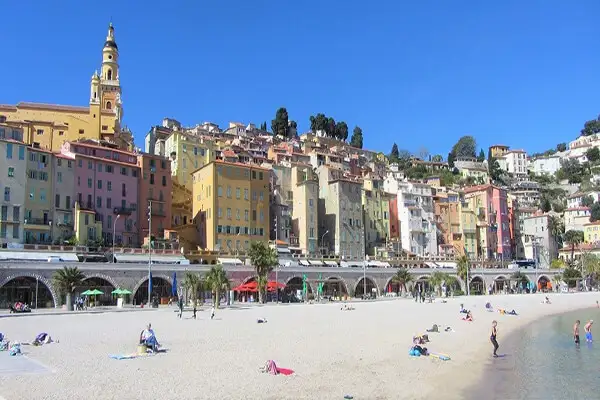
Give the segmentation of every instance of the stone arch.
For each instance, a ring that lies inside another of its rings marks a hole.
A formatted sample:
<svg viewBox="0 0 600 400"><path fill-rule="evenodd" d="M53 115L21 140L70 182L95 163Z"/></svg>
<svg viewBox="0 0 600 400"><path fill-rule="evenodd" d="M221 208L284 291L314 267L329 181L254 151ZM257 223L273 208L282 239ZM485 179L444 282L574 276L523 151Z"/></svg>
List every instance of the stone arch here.
<svg viewBox="0 0 600 400"><path fill-rule="evenodd" d="M509 282L509 278L502 274L495 276L493 280L494 287L494 291L497 292L507 290L509 285L508 282Z"/></svg>
<svg viewBox="0 0 600 400"><path fill-rule="evenodd" d="M330 292L335 292L336 295L339 295L339 292L342 292L342 294L349 295L348 290L348 285L345 279L340 276L336 275L328 276L324 279L324 285L323 289L324 295L330 295L329 291Z"/></svg>
<svg viewBox="0 0 600 400"><path fill-rule="evenodd" d="M84 273L85 277L85 279L99 278L104 280L111 284L115 289L120 287L111 276L105 274L99 273Z"/></svg>
<svg viewBox="0 0 600 400"><path fill-rule="evenodd" d="M485 280L483 276L479 275L475 275L475 276L470 277L469 284L469 290L470 294L484 294L485 292Z"/></svg>
<svg viewBox="0 0 600 400"><path fill-rule="evenodd" d="M247 277L242 280L242 284L247 284L253 281L258 281L258 276L256 275L252 275Z"/></svg>
<svg viewBox="0 0 600 400"><path fill-rule="evenodd" d="M369 276L364 277L360 277L357 281L354 286L353 292L355 297L363 296L364 292L364 286L366 282L366 291L367 295L371 295L372 291L372 287L376 289L376 295L379 296L380 294L380 290L376 282L376 280Z"/></svg>
<svg viewBox="0 0 600 400"><path fill-rule="evenodd" d="M540 275L537 279L536 285L536 289L542 290L546 290L551 282L550 278L546 275Z"/></svg>
<svg viewBox="0 0 600 400"><path fill-rule="evenodd" d="M33 278L38 280L38 281L43 283L49 291L52 297L52 300L54 304L54 308L57 308L60 302L60 298L57 292L51 283L47 278L42 275L36 273L28 272L22 272L20 273L16 273L8 276L3 279L0 283L0 288L1 288L14 279L25 277Z"/></svg>
<svg viewBox="0 0 600 400"><path fill-rule="evenodd" d="M285 280L285 282L286 288L287 288L291 281L294 280L299 280L301 284L302 282L302 276L300 276L294 275ZM314 293L313 289L313 285L310 280L311 279L307 279L307 289L309 293Z"/></svg>
<svg viewBox="0 0 600 400"><path fill-rule="evenodd" d="M148 276L146 276L140 280L134 287L132 291L133 293L134 298L139 298L138 294L138 290L148 281ZM172 283L172 278L165 274L152 274L153 281L158 278L161 279L166 282L172 287L173 281Z"/></svg>
<svg viewBox="0 0 600 400"><path fill-rule="evenodd" d="M430 275L426 274L422 274L417 277L413 282L413 287L417 286L415 285L420 285L422 290L428 291L430 289L429 278L430 280Z"/></svg>

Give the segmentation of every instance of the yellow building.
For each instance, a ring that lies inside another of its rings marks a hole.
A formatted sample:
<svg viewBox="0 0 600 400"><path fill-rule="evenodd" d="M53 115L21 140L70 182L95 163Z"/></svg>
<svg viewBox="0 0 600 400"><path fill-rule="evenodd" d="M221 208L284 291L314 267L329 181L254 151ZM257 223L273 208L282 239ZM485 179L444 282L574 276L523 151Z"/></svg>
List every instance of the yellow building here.
<svg viewBox="0 0 600 400"><path fill-rule="evenodd" d="M97 215L93 210L81 209L78 202L75 202L74 213L74 221L75 237L79 245L90 245L102 238L102 221L96 221Z"/></svg>
<svg viewBox="0 0 600 400"><path fill-rule="evenodd" d="M65 141L75 141L83 138L92 139L103 139L116 143L123 148L132 148L132 137L130 132L122 128L121 124L123 113L121 99L121 88L119 79L118 50L114 35L114 29L111 23L108 29L108 34L102 50L102 62L100 76L96 71L91 78L89 106L85 107L38 103L21 102L15 105L0 105L0 116L4 116L7 121L19 123L24 130L24 142L40 148L58 152Z"/></svg>
<svg viewBox="0 0 600 400"><path fill-rule="evenodd" d="M585 224L584 225L584 242L587 243L595 243L599 241L600 241L600 221L594 221L596 222L592 222Z"/></svg>
<svg viewBox="0 0 600 400"><path fill-rule="evenodd" d="M468 202L461 202L460 207L461 214L460 223L460 229L462 233L464 248L459 250L460 254L464 254L465 249L467 251L469 258L476 258L478 254L477 246L478 242L477 237L477 216L474 210Z"/></svg>
<svg viewBox="0 0 600 400"><path fill-rule="evenodd" d="M508 146L497 144L498 145L493 145L489 147L489 151L490 153L493 158L497 158L501 157L509 151L509 146Z"/></svg>
<svg viewBox="0 0 600 400"><path fill-rule="evenodd" d="M267 241L269 237L270 187L270 171L257 166L219 161L213 161L193 173L193 212L195 224L199 227L199 237L200 247L210 250L216 250L233 253L247 249L251 241Z"/></svg>
<svg viewBox="0 0 600 400"><path fill-rule="evenodd" d="M171 159L171 172L174 182L182 186L191 191L193 189L192 172L196 171L215 159L215 154L212 142L196 136L179 131L173 131L165 141L165 155Z"/></svg>
<svg viewBox="0 0 600 400"><path fill-rule="evenodd" d="M54 213L53 200L54 196L53 189L53 184L54 174L52 169L53 163L53 155L51 152L30 147L27 147L26 152L27 164L27 179L25 196L24 235L26 244L40 243L41 244L52 243L52 224L57 222L52 220ZM24 152L24 148L19 150Z"/></svg>
<svg viewBox="0 0 600 400"><path fill-rule="evenodd" d="M384 247L387 243L390 234L389 229L390 222L389 207L390 196L383 190L383 181L369 176L363 179L362 201L364 216L366 252L370 255L375 255L374 251L376 247Z"/></svg>

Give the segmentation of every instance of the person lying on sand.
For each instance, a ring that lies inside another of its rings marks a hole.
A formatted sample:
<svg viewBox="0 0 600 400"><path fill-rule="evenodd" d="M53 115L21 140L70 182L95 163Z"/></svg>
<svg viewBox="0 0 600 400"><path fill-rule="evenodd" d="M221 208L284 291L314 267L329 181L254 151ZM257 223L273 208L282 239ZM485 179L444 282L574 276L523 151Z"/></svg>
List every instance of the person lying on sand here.
<svg viewBox="0 0 600 400"><path fill-rule="evenodd" d="M546 295L545 300L545 304L551 304L551 303L548 297Z"/></svg>
<svg viewBox="0 0 600 400"><path fill-rule="evenodd" d="M154 332L152 328L150 322L142 332L140 336L140 344L142 344L153 351L153 352L157 352L160 345L157 340Z"/></svg>
<svg viewBox="0 0 600 400"><path fill-rule="evenodd" d="M345 303L341 309L343 311L351 311L355 309L354 307L350 306L349 306L346 304Z"/></svg>
<svg viewBox="0 0 600 400"><path fill-rule="evenodd" d="M257 323L266 323L268 322L266 318L262 317L264 318L261 318L257 319Z"/></svg>
<svg viewBox="0 0 600 400"><path fill-rule="evenodd" d="M473 317L471 312L469 311L468 310L466 317L462 318L462 320L471 322L473 321Z"/></svg>

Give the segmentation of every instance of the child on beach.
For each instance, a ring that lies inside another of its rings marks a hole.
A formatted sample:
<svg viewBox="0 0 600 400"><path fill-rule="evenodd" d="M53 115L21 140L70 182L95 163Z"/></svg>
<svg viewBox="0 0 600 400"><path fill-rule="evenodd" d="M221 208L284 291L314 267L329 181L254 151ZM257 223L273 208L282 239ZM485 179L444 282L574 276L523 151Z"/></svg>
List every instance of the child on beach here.
<svg viewBox="0 0 600 400"><path fill-rule="evenodd" d="M586 341L590 344L593 340L591 329L592 329L593 321L594 320L590 320L585 326L584 328L586 335Z"/></svg>
<svg viewBox="0 0 600 400"><path fill-rule="evenodd" d="M210 315L211 320L214 318L215 314L215 309L214 305L211 309L211 317Z"/></svg>
<svg viewBox="0 0 600 400"><path fill-rule="evenodd" d="M493 353L493 357L498 357L497 352L499 345L497 341L497 321L494 320L492 323L492 328L490 338L491 343L492 343L494 348Z"/></svg>
<svg viewBox="0 0 600 400"><path fill-rule="evenodd" d="M580 344L579 331L580 324L580 320L576 320L576 321L573 327L573 332L575 344L578 345Z"/></svg>

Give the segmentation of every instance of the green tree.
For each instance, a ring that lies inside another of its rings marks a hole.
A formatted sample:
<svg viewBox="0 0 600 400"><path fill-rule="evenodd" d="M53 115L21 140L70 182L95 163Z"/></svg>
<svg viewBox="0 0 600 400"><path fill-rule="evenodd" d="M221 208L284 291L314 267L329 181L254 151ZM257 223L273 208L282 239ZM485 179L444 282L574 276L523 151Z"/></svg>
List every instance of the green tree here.
<svg viewBox="0 0 600 400"><path fill-rule="evenodd" d="M559 259L555 259L551 261L550 266L551 269L561 269L565 267L566 265L563 260Z"/></svg>
<svg viewBox="0 0 600 400"><path fill-rule="evenodd" d="M572 267L567 267L563 272L562 276L562 280L567 283L567 285L571 288L575 287L577 285L577 281L581 280L582 276L580 271L579 270Z"/></svg>
<svg viewBox="0 0 600 400"><path fill-rule="evenodd" d="M440 271L434 271L431 275L429 281L430 284L434 289L438 295L441 295L441 287L443 283L447 280L448 274L445 273Z"/></svg>
<svg viewBox="0 0 600 400"><path fill-rule="evenodd" d="M477 156L477 161L480 162L486 161L485 160L485 154L483 149L481 149L478 158Z"/></svg>
<svg viewBox="0 0 600 400"><path fill-rule="evenodd" d="M587 207L591 207L594 203L594 199L591 195L587 195L582 198L582 206Z"/></svg>
<svg viewBox="0 0 600 400"><path fill-rule="evenodd" d="M590 277L595 280L600 272L600 259L595 255L591 253L584 253L581 258L581 269L585 277Z"/></svg>
<svg viewBox="0 0 600 400"><path fill-rule="evenodd" d="M221 265L215 265L209 270L205 277L205 281L207 286L211 291L214 297L213 303L215 306L215 308L219 308L220 304L220 297L221 293L227 291L230 287L230 282L227 276L226 272Z"/></svg>
<svg viewBox="0 0 600 400"><path fill-rule="evenodd" d="M396 283L400 286L399 287L400 292L405 291L407 291L407 284L413 281L413 277L411 273L405 268L400 268L392 278L392 282Z"/></svg>
<svg viewBox="0 0 600 400"><path fill-rule="evenodd" d="M342 121L338 122L335 126L335 137L340 140L342 141L346 141L348 137L348 127L346 123L347 122Z"/></svg>
<svg viewBox="0 0 600 400"><path fill-rule="evenodd" d="M476 142L473 136L462 136L458 141L452 148L452 152L455 157L465 157L476 158Z"/></svg>
<svg viewBox="0 0 600 400"><path fill-rule="evenodd" d="M327 118L324 114L320 113L319 113L315 115L317 116L310 116L310 128L313 133L317 133L315 132L320 131L326 132Z"/></svg>
<svg viewBox="0 0 600 400"><path fill-rule="evenodd" d="M197 303L198 295L202 286L203 282L201 277L199 274L191 272L186 272L183 282L183 287L187 289L187 291L191 294L192 302L195 306Z"/></svg>
<svg viewBox="0 0 600 400"><path fill-rule="evenodd" d="M288 138L288 123L289 123L287 110L283 106L276 111L275 119L272 120L271 125L272 133L276 136L280 136L284 138Z"/></svg>
<svg viewBox="0 0 600 400"><path fill-rule="evenodd" d="M518 286L522 288L522 285L528 283L529 281L526 275L520 271L518 270L511 275L511 280L512 280L516 282Z"/></svg>
<svg viewBox="0 0 600 400"><path fill-rule="evenodd" d="M261 130L266 132L267 130L267 125L266 121L262 123L261 122L260 129Z"/></svg>
<svg viewBox="0 0 600 400"><path fill-rule="evenodd" d="M467 255L461 255L457 260L457 275L464 283L465 281L465 285L468 285L467 278L468 273L471 268L470 260L469 259Z"/></svg>
<svg viewBox="0 0 600 400"><path fill-rule="evenodd" d="M565 232L565 227L563 219L554 215L550 215L548 221L548 227L550 235L554 238L559 247L562 247L562 238Z"/></svg>
<svg viewBox="0 0 600 400"><path fill-rule="evenodd" d="M442 155L437 154L432 157L432 162L442 162L443 160L443 159Z"/></svg>
<svg viewBox="0 0 600 400"><path fill-rule="evenodd" d="M600 149L597 147L592 147L586 151L586 156L588 160L592 163L596 163L596 162L600 161Z"/></svg>
<svg viewBox="0 0 600 400"><path fill-rule="evenodd" d="M451 153L448 153L447 161L449 166L449 168L454 169L455 167L455 163L456 157L454 153L453 152L449 152Z"/></svg>
<svg viewBox="0 0 600 400"><path fill-rule="evenodd" d="M83 282L86 278L82 271L77 268L79 267L65 267L56 271L53 276L53 285L60 294L64 294L66 297L66 304L68 312L73 310L72 294L77 286L81 286Z"/></svg>
<svg viewBox="0 0 600 400"><path fill-rule="evenodd" d="M584 173L584 169L577 159L566 159L561 161L561 169L557 173L557 179L561 180L566 178L570 184L582 182L582 176Z"/></svg>
<svg viewBox="0 0 600 400"><path fill-rule="evenodd" d="M331 117L327 118L327 119L325 131L327 136L330 137L335 138L336 132L336 124L335 119Z"/></svg>
<svg viewBox="0 0 600 400"><path fill-rule="evenodd" d="M267 284L268 274L272 271L274 266L278 264L278 255L276 250L270 247L268 243L255 241L251 243L248 255L258 277L259 302L264 304L265 296L264 296Z"/></svg>
<svg viewBox="0 0 600 400"><path fill-rule="evenodd" d="M575 230L569 230L565 232L564 237L564 242L568 243L571 247L571 262L573 262L574 258L574 253L576 245L577 246L584 241L584 235L583 231Z"/></svg>
<svg viewBox="0 0 600 400"><path fill-rule="evenodd" d="M562 152L566 151L567 147L566 143L559 143L558 145L557 143L556 150L558 152Z"/></svg>
<svg viewBox="0 0 600 400"><path fill-rule="evenodd" d="M288 126L288 138L293 138L291 137L297 134L297 122L292 120L290 120Z"/></svg>
<svg viewBox="0 0 600 400"><path fill-rule="evenodd" d="M357 126L353 129L353 132L350 143L351 146L362 149L363 147L363 133L361 128Z"/></svg>
<svg viewBox="0 0 600 400"><path fill-rule="evenodd" d="M547 197L543 197L541 200L541 204L540 204L542 212L546 213L552 210L551 202L550 201Z"/></svg>
<svg viewBox="0 0 600 400"><path fill-rule="evenodd" d="M595 134L600 133L600 117L599 115L598 119L588 120L590 121L585 122L584 127L581 131L581 135L584 136L589 136Z"/></svg>
<svg viewBox="0 0 600 400"><path fill-rule="evenodd" d="M397 163L399 159L399 151L398 147L396 143L393 143L392 149L390 154L389 157L390 162L395 163Z"/></svg>
<svg viewBox="0 0 600 400"><path fill-rule="evenodd" d="M594 203L590 208L590 222L594 222L600 220L600 203L598 202L594 202Z"/></svg>

